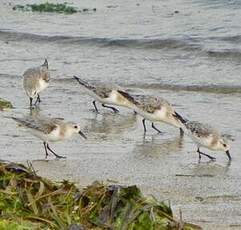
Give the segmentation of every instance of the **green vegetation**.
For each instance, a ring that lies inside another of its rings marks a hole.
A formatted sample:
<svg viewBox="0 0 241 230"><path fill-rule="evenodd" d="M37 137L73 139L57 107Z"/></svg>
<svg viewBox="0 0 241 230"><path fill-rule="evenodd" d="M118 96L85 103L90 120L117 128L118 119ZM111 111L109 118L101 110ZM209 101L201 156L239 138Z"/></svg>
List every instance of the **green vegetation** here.
<svg viewBox="0 0 241 230"><path fill-rule="evenodd" d="M12 104L10 104L12 103L1 98L0 99L0 111L7 109L9 109L13 108Z"/></svg>
<svg viewBox="0 0 241 230"><path fill-rule="evenodd" d="M67 3L60 4L56 4L47 2L39 4L28 4L24 6L25 5L17 5L13 7L13 10L31 11L36 12L54 12L63 13L72 14L78 12L78 10L74 7L67 5Z"/></svg>
<svg viewBox="0 0 241 230"><path fill-rule="evenodd" d="M129 230L166 230L177 229L192 230L201 228L195 225L184 223L173 218L171 208L162 202L159 202L153 198L145 198L136 186L125 187L117 185L107 186L101 183L96 182L81 191L72 183L67 181L57 184L36 175L35 171L22 165L13 163L8 164L4 163L0 163L0 229L5 230L12 229L10 230L56 229L71 229L70 225L75 229L93 229L97 230L104 229Z"/></svg>
<svg viewBox="0 0 241 230"><path fill-rule="evenodd" d="M68 5L68 3L61 3L53 4L55 3L44 2L46 3L36 4L19 5L15 5L13 8L13 10L29 11L38 12L53 12L60 13L71 14L79 12L82 12L75 7ZM90 9L85 8L82 10L83 12L90 11L96 11L96 8Z"/></svg>

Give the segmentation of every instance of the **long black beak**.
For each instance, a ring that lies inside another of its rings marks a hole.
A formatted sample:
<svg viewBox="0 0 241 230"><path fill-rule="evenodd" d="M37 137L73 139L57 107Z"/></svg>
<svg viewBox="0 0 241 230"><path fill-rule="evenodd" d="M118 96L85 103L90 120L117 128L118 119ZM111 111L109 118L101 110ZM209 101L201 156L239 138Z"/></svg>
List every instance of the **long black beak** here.
<svg viewBox="0 0 241 230"><path fill-rule="evenodd" d="M232 160L229 150L227 150L226 153L229 159L230 162Z"/></svg>
<svg viewBox="0 0 241 230"><path fill-rule="evenodd" d="M88 139L87 138L84 134L83 132L79 131L79 133L84 139Z"/></svg>

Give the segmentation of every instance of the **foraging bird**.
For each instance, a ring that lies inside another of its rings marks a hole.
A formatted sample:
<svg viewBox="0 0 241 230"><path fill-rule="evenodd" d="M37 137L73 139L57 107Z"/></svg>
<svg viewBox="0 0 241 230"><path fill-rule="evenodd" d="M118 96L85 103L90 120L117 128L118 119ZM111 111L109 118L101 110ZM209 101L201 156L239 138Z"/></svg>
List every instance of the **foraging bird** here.
<svg viewBox="0 0 241 230"><path fill-rule="evenodd" d="M30 107L32 107L33 102L33 98L37 97L37 98L34 104L36 105L36 104L41 102L39 93L43 90L49 85L50 75L48 68L48 62L46 58L45 61L43 65L36 67L27 69L24 73L23 76L23 86L25 91L27 95L30 99Z"/></svg>
<svg viewBox="0 0 241 230"><path fill-rule="evenodd" d="M30 116L22 118L12 117L10 117L22 126L26 128L35 136L43 140L43 142L45 150L46 157L46 159L49 154L48 150L49 151L54 154L57 158L66 158L64 157L56 154L49 146L49 142L53 142L62 141L69 138L74 134L76 133L80 134L83 138L87 139L86 137L80 129L80 126L71 122L65 122L64 119L60 118L51 118L45 117L38 115L34 115L36 116Z"/></svg>
<svg viewBox="0 0 241 230"><path fill-rule="evenodd" d="M120 111L119 110L111 106L107 106L106 104L110 105L114 105L121 106L129 108L133 105L130 103L131 99L132 98L128 98L129 94L119 89L105 85L92 85L81 79L76 76L73 76L78 82L81 85L85 88L88 94L94 98L93 104L96 112L99 113L98 109L96 105L96 101L100 102L103 105L101 106L114 110L112 111L116 113Z"/></svg>
<svg viewBox="0 0 241 230"><path fill-rule="evenodd" d="M129 99L132 106L129 106L136 112L143 117L142 121L144 129L144 133L146 133L146 127L145 123L146 119L151 121L152 123L152 128L156 130L157 132L162 133L160 130L155 127L154 122L163 122L165 123L179 128L180 130L181 135L183 135L183 131L182 129L183 125L182 120L184 123L185 119L176 112L173 108L169 102L162 98L146 95L129 95Z"/></svg>
<svg viewBox="0 0 241 230"><path fill-rule="evenodd" d="M202 123L195 121L185 121L184 124L186 128L184 130L191 138L197 146L197 152L199 155L199 160L201 159L201 155L207 156L210 160L215 160L215 158L207 154L200 151L200 147L204 147L208 149L216 151L221 150L219 151L224 151L228 157L229 161L232 159L229 151L230 149L230 145L229 147L228 141L225 137L225 135L220 134L219 131L207 124Z"/></svg>

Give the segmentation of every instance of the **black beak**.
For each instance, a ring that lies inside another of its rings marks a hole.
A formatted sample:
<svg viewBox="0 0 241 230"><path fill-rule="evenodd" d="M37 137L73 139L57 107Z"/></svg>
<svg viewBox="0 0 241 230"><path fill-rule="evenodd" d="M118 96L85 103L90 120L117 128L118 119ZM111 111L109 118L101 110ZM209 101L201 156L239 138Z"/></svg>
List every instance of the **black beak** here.
<svg viewBox="0 0 241 230"><path fill-rule="evenodd" d="M229 150L227 150L226 153L229 159L230 162L232 160L231 156L229 152Z"/></svg>
<svg viewBox="0 0 241 230"><path fill-rule="evenodd" d="M88 139L87 138L84 134L84 132L83 134L80 130L79 133L84 139Z"/></svg>

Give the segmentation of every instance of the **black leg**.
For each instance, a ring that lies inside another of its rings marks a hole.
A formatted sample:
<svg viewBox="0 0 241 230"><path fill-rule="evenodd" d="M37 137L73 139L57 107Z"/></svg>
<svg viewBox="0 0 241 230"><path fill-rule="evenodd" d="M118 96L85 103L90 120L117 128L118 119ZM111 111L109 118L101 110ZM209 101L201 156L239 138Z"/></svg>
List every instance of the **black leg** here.
<svg viewBox="0 0 241 230"><path fill-rule="evenodd" d="M92 102L95 108L95 110L98 114L99 112L96 105L96 101L94 101Z"/></svg>
<svg viewBox="0 0 241 230"><path fill-rule="evenodd" d="M157 131L157 132L161 134L162 133L159 129L155 127L153 121L152 124L152 128Z"/></svg>
<svg viewBox="0 0 241 230"><path fill-rule="evenodd" d="M39 103L41 102L40 96L39 93L37 98Z"/></svg>
<svg viewBox="0 0 241 230"><path fill-rule="evenodd" d="M38 95L37 93L37 98L34 104L34 105L38 105L36 104L41 102L40 97L39 93Z"/></svg>
<svg viewBox="0 0 241 230"><path fill-rule="evenodd" d="M45 150L46 155L45 157L47 160L48 155L47 146L46 147L46 142L43 142Z"/></svg>
<svg viewBox="0 0 241 230"><path fill-rule="evenodd" d="M34 104L36 106L38 102L38 98L37 98Z"/></svg>
<svg viewBox="0 0 241 230"><path fill-rule="evenodd" d="M32 108L33 97L32 99L30 96L30 108Z"/></svg>
<svg viewBox="0 0 241 230"><path fill-rule="evenodd" d="M144 133L146 133L146 129L145 120L144 118L142 121L144 129Z"/></svg>
<svg viewBox="0 0 241 230"><path fill-rule="evenodd" d="M229 150L227 150L226 153L229 159L230 162L232 160Z"/></svg>
<svg viewBox="0 0 241 230"><path fill-rule="evenodd" d="M104 104L101 105L106 108L112 109L114 113L120 112L119 111L119 110L115 108L110 106L107 106Z"/></svg>
<svg viewBox="0 0 241 230"><path fill-rule="evenodd" d="M48 144L47 145L47 149L57 157L55 158L67 158L65 156L61 156L57 154L50 148Z"/></svg>
<svg viewBox="0 0 241 230"><path fill-rule="evenodd" d="M183 137L184 136L184 132L182 128L180 128L180 136Z"/></svg>
<svg viewBox="0 0 241 230"><path fill-rule="evenodd" d="M198 147L197 153L198 151L199 155L199 161L201 159L201 155L203 155L207 157L212 160L216 160L216 158L209 155L200 151Z"/></svg>
<svg viewBox="0 0 241 230"><path fill-rule="evenodd" d="M201 155L199 149L197 151L199 155L199 163L201 159Z"/></svg>

